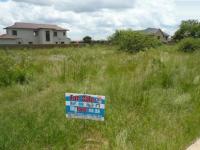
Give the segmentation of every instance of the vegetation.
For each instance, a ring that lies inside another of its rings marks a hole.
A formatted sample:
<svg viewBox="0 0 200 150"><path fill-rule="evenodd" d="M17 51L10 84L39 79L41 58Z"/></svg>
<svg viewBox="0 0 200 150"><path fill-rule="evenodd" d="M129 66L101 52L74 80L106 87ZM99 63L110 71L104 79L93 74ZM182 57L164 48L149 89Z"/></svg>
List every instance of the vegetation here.
<svg viewBox="0 0 200 150"><path fill-rule="evenodd" d="M122 50L133 52L137 52L141 50L146 50L148 49L157 47L161 45L161 42L153 36L147 35L143 33L134 31L132 30L117 30L109 39L112 43L118 45L119 49Z"/></svg>
<svg viewBox="0 0 200 150"><path fill-rule="evenodd" d="M21 84L28 83L31 78L32 71L33 67L31 64L29 64L28 58L27 58L23 55L20 56L20 58L9 55L7 52L2 52L0 56L1 63L0 64L0 87L4 86L8 86L14 84L12 83L17 83Z"/></svg>
<svg viewBox="0 0 200 150"><path fill-rule="evenodd" d="M86 36L83 38L83 42L86 43L90 44L92 42L92 38L90 36Z"/></svg>
<svg viewBox="0 0 200 150"><path fill-rule="evenodd" d="M200 22L197 20L188 20L186 21L182 21L182 22L179 29L176 31L174 37L173 35L173 39L176 41L179 41L185 38L190 38L188 37L195 38L200 38Z"/></svg>
<svg viewBox="0 0 200 150"><path fill-rule="evenodd" d="M87 46L80 48L43 49L33 50L16 50L0 51L0 72L4 74L0 79L1 84L7 74L14 74L19 70L24 73L23 77L25 82L18 82L18 77L9 78L9 84L2 84L0 88L0 149L65 149L69 150L82 149L132 149L137 150L146 149L150 150L161 149L171 150L184 149L194 141L199 136L200 126L200 100L200 70L199 66L200 62L200 51L188 54L176 50L176 46L163 46L156 49L151 49L145 52L142 51L135 54L131 54L118 51L112 46ZM87 120L69 119L65 119L64 92L69 92L99 94L105 95L107 99L106 106L106 116L104 122L99 122Z"/></svg>
<svg viewBox="0 0 200 150"><path fill-rule="evenodd" d="M196 50L200 50L200 39L188 38L181 40L181 42L179 44L179 50L186 52L192 52Z"/></svg>

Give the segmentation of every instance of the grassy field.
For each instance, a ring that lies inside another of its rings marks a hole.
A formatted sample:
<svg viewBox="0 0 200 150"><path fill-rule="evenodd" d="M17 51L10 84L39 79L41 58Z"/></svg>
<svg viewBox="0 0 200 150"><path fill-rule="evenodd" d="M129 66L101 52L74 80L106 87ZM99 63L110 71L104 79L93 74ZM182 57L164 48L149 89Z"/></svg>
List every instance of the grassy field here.
<svg viewBox="0 0 200 150"><path fill-rule="evenodd" d="M0 50L0 149L10 150L17 149L61 149L72 150L86 149L90 150L95 149L109 150L107 149L126 150L183 150L200 136L200 52L190 53L184 53L177 51L175 46L165 46L145 52L141 52L133 54L117 51L115 47L107 46L88 46L80 48L29 50ZM86 120L66 119L65 114L65 102L64 93L67 92L83 93L105 95L107 99L106 106L106 116L104 122L99 122Z"/></svg>

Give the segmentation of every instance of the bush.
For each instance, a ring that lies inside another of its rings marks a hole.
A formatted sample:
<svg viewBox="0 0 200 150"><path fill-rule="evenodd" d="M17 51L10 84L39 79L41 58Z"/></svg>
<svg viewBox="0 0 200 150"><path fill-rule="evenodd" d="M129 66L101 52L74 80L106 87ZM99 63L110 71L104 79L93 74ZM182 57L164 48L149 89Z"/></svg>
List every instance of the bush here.
<svg viewBox="0 0 200 150"><path fill-rule="evenodd" d="M161 45L161 42L153 36L149 35L143 33L130 30L118 30L108 39L114 44L118 45L120 50L123 50L133 52L137 52L141 50L145 50L147 49L156 47Z"/></svg>
<svg viewBox="0 0 200 150"><path fill-rule="evenodd" d="M181 40L178 46L178 49L181 51L188 52L192 52L196 50L200 49L200 39L188 38Z"/></svg>

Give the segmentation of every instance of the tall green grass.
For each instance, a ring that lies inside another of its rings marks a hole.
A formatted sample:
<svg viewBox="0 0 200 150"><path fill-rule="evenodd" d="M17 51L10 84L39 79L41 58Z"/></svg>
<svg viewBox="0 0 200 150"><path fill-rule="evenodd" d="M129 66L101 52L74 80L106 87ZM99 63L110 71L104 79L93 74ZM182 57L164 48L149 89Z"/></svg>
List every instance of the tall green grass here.
<svg viewBox="0 0 200 150"><path fill-rule="evenodd" d="M34 50L25 51L21 50L11 51L0 51L0 63L8 66L0 70L2 73L6 69L19 62L28 82L23 83L13 80L12 84L0 87L0 149L68 149L134 149L139 150L143 149L152 150L158 149L165 150L171 150L184 149L196 139L200 136L200 100L200 70L199 66L200 60L200 52L188 54L176 51L174 46L164 46L157 49L151 49L146 52L140 52L136 54L131 54L119 51L114 47L108 46L88 46L81 48ZM64 92L88 93L105 95L107 99L106 106L106 116L104 122L98 122L87 120L65 119L65 103ZM13 60L12 64L6 63ZM18 69L13 68L13 73Z"/></svg>

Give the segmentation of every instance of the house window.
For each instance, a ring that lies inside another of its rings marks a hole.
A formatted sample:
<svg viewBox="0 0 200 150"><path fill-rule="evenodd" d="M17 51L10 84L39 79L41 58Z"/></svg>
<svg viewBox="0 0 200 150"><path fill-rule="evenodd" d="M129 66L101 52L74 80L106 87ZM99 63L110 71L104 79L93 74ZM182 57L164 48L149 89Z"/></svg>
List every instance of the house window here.
<svg viewBox="0 0 200 150"><path fill-rule="evenodd" d="M54 37L57 37L57 32L54 32Z"/></svg>
<svg viewBox="0 0 200 150"><path fill-rule="evenodd" d="M46 41L48 41L49 43L50 39L50 31L46 31Z"/></svg>
<svg viewBox="0 0 200 150"><path fill-rule="evenodd" d="M58 44L58 42L55 43Z"/></svg>
<svg viewBox="0 0 200 150"><path fill-rule="evenodd" d="M38 31L34 31L33 34L35 37L38 36Z"/></svg>
<svg viewBox="0 0 200 150"><path fill-rule="evenodd" d="M65 44L65 42L61 42L61 44Z"/></svg>
<svg viewBox="0 0 200 150"><path fill-rule="evenodd" d="M32 43L34 42L29 42L30 45L34 44Z"/></svg>
<svg viewBox="0 0 200 150"><path fill-rule="evenodd" d="M63 32L63 36L66 36L66 32Z"/></svg>
<svg viewBox="0 0 200 150"><path fill-rule="evenodd" d="M12 35L17 36L17 31L16 30L12 30Z"/></svg>
<svg viewBox="0 0 200 150"><path fill-rule="evenodd" d="M18 42L19 45L21 45L21 42Z"/></svg>

